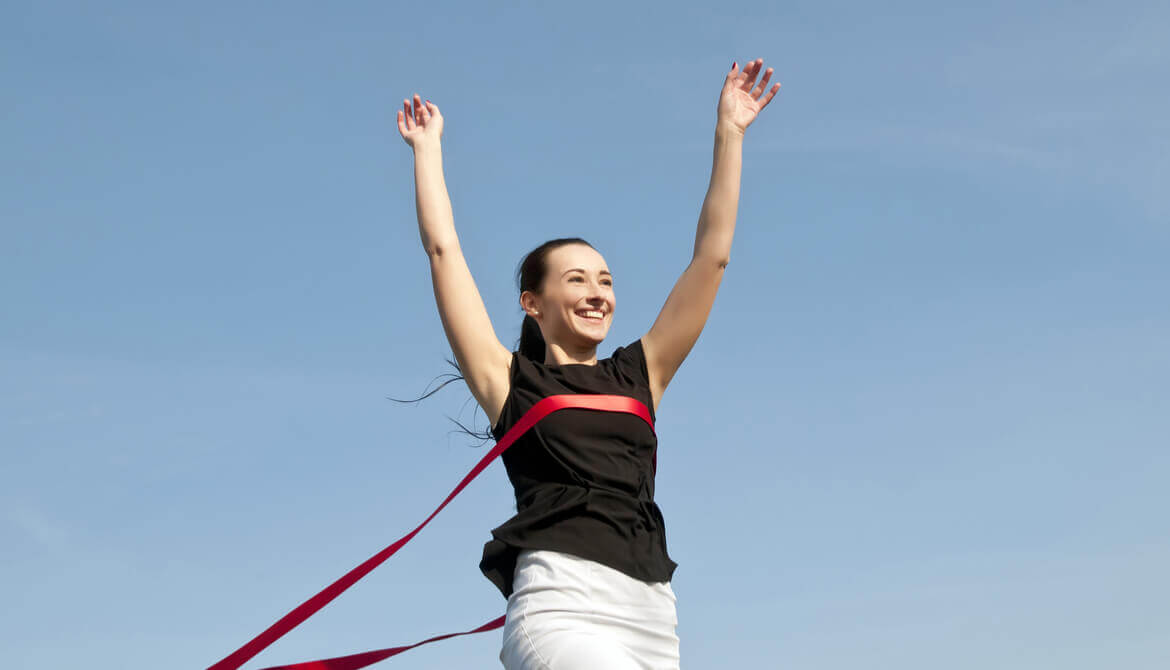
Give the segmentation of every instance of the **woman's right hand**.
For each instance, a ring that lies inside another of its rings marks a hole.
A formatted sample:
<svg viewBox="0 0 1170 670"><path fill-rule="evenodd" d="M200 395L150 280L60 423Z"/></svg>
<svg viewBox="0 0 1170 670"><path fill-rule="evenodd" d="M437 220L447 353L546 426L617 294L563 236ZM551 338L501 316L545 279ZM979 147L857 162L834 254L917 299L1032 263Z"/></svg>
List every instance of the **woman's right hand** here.
<svg viewBox="0 0 1170 670"><path fill-rule="evenodd" d="M442 134L443 126L443 118L437 106L428 101L424 102L416 93L413 97L414 105L412 110L411 100L404 100L403 109L397 112L398 128L405 142L416 150L421 145L432 142L437 144Z"/></svg>

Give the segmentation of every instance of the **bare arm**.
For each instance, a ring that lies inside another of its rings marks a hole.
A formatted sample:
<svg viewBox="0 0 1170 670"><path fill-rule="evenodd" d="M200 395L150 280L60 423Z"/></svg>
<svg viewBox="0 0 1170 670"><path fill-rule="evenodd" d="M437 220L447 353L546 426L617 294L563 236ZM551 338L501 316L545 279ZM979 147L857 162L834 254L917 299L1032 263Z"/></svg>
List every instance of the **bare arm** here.
<svg viewBox="0 0 1170 670"><path fill-rule="evenodd" d="M508 376L511 353L498 339L462 252L455 229L453 213L442 170L441 134L442 118L436 105L430 104L424 108L421 103L408 120L399 112L399 128L414 150L416 205L421 241L429 260L435 297L443 327L458 364L471 391L493 425L498 421L508 390Z"/></svg>
<svg viewBox="0 0 1170 670"><path fill-rule="evenodd" d="M453 211L444 177L442 159L442 148L439 139L425 143L419 143L414 149L414 168L416 207L420 236L423 247L428 256L439 256L452 250L459 251L459 245L454 222Z"/></svg>
<svg viewBox="0 0 1170 670"><path fill-rule="evenodd" d="M652 327L642 339L651 385L651 391L656 407L665 389L697 341L707 321L729 260L739 199L743 135L733 130L721 128L716 130L712 177L700 214L692 260L676 283Z"/></svg>
<svg viewBox="0 0 1170 670"><path fill-rule="evenodd" d="M727 76L720 96L715 136L712 176L699 218L692 260L672 290L654 324L642 340L650 381L652 398L656 408L665 389L697 341L708 318L729 259L736 222L742 167L742 151L746 128L780 88L778 84L763 98L771 72L770 67L758 85L754 85L755 78L762 70L762 59L757 59L738 72L734 66Z"/></svg>

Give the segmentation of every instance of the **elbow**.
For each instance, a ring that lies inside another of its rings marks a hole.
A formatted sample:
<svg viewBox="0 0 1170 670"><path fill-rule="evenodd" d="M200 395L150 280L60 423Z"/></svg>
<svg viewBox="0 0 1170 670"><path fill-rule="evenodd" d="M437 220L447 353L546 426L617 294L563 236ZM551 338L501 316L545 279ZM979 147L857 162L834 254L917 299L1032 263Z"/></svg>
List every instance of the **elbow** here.
<svg viewBox="0 0 1170 670"><path fill-rule="evenodd" d="M713 267L718 270L724 270L729 263L729 255L720 255L716 256L696 256L693 261L709 267Z"/></svg>
<svg viewBox="0 0 1170 670"><path fill-rule="evenodd" d="M435 259L451 254L459 250L459 246L457 242L451 241L431 241L424 245L424 249L428 257Z"/></svg>

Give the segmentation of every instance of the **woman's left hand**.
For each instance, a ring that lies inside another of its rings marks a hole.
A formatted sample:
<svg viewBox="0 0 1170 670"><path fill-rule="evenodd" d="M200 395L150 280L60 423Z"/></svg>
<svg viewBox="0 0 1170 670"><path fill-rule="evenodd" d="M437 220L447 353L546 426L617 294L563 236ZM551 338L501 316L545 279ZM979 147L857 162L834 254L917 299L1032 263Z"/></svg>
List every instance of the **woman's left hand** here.
<svg viewBox="0 0 1170 670"><path fill-rule="evenodd" d="M773 70L769 67L758 84L754 83L763 67L763 59L757 59L745 65L741 72L734 66L728 74L719 99L717 115L718 123L727 125L743 133L761 111L772 99L782 86L778 83L768 90L767 85Z"/></svg>

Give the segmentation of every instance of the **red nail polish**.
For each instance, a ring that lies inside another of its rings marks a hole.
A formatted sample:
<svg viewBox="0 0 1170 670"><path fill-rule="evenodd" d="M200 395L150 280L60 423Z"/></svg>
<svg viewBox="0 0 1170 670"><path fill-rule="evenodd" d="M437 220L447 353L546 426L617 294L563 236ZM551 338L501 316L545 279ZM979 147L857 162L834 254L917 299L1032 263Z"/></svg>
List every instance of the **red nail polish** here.
<svg viewBox="0 0 1170 670"><path fill-rule="evenodd" d="M733 68L734 70L737 64L737 62L733 62Z"/></svg>

